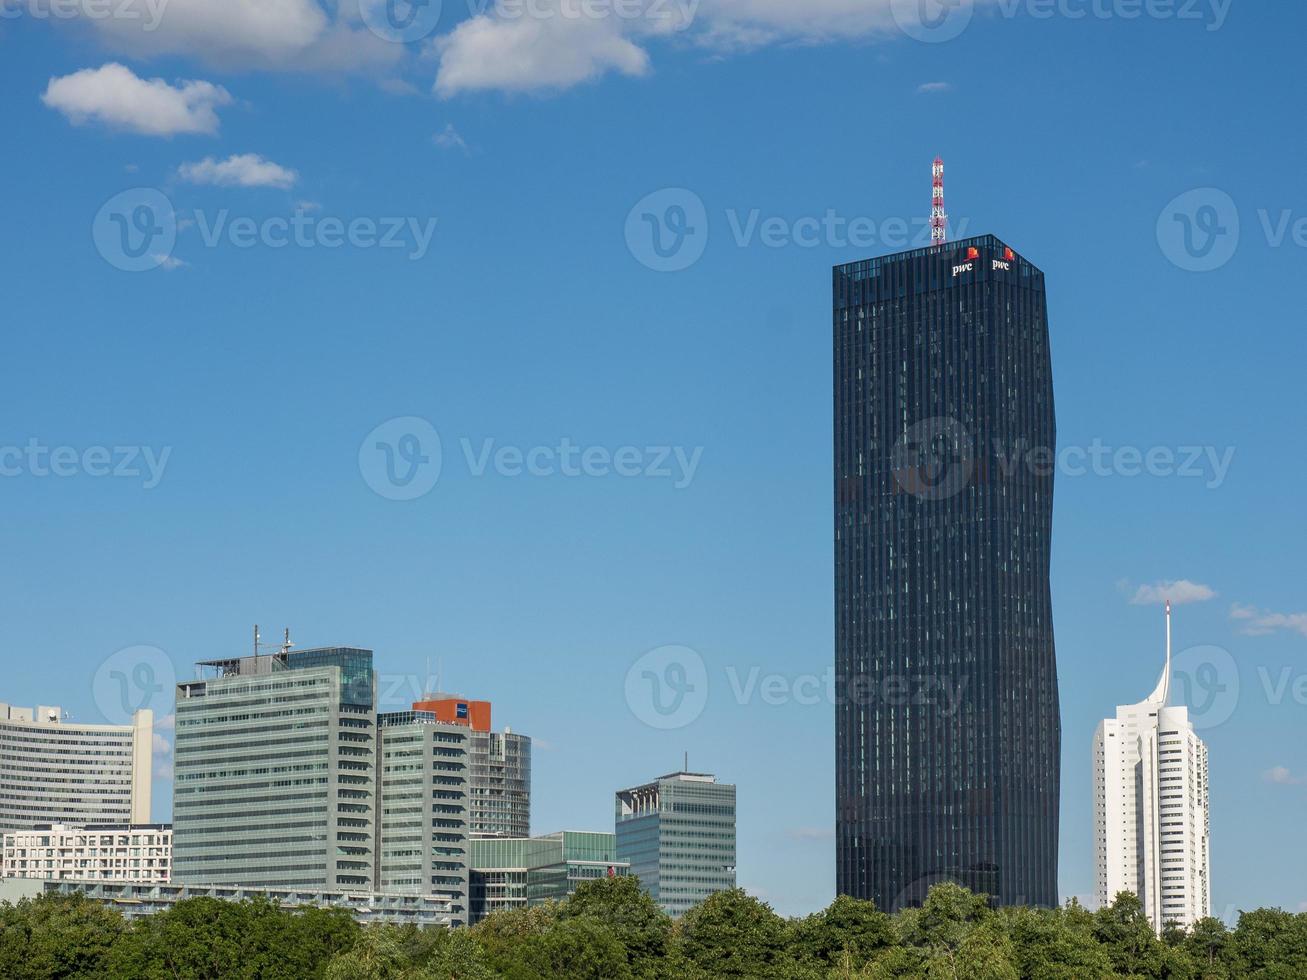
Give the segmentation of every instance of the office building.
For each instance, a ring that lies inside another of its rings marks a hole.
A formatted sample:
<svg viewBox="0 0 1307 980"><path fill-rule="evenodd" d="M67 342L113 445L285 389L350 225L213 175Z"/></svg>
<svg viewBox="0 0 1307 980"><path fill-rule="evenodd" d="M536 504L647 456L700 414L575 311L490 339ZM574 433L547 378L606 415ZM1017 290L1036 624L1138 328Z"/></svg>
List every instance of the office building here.
<svg viewBox="0 0 1307 980"><path fill-rule="evenodd" d="M177 685L175 748L173 878L180 883L332 891L375 890L375 794L376 739L375 688L371 651L344 647L291 651L288 643L278 653L252 656L199 663L200 679Z"/></svg>
<svg viewBox="0 0 1307 980"><path fill-rule="evenodd" d="M382 892L433 895L447 900L459 924L467 924L469 901L468 857L469 753L470 734L467 727L442 723L431 712L411 711L378 715L377 807L378 837L377 889Z"/></svg>
<svg viewBox="0 0 1307 980"><path fill-rule="evenodd" d="M0 843L0 877L166 884L170 879L172 828L166 824L132 825L105 825L78 827L55 824L39 826L29 830L5 832Z"/></svg>
<svg viewBox="0 0 1307 980"><path fill-rule="evenodd" d="M471 842L471 864L472 922L477 922L494 912L530 907L568 898L584 882L603 878L625 876L630 873L628 863L617 861L615 835L607 833L565 831L528 839L479 839Z"/></svg>
<svg viewBox="0 0 1307 980"><path fill-rule="evenodd" d="M1060 721L1049 578L1056 435L1044 277L1037 267L994 236L982 236L834 267L833 312L836 684L836 846L838 891L891 910L920 903L931 885L947 879L993 897L996 904L1057 905Z"/></svg>
<svg viewBox="0 0 1307 980"><path fill-rule="evenodd" d="M130 725L89 724L67 720L59 706L17 707L0 702L0 832L29 829L48 824L77 825L147 823L151 817L153 713L149 708L136 711Z"/></svg>
<svg viewBox="0 0 1307 980"><path fill-rule="evenodd" d="M673 917L678 917L714 893L736 887L736 786L717 782L713 775L680 772L663 776L647 784L619 791L616 795L615 831L617 860L630 864L630 872L639 878L642 889Z"/></svg>
<svg viewBox="0 0 1307 980"><path fill-rule="evenodd" d="M17 879L0 879L0 902L13 903L46 895L82 894L85 898L115 910L130 922L172 908L180 901L196 898L210 898L225 901L269 901L282 909L345 908L359 924L384 923L424 927L445 927L458 924L446 901L433 895L393 894L354 890L345 891L267 888L227 885L188 884L173 882L166 884L147 884L123 882Z"/></svg>
<svg viewBox="0 0 1307 980"><path fill-rule="evenodd" d="M493 732L491 703L449 694L429 694L413 705L414 710L429 712L441 721L466 727L470 734L470 761L471 765L469 831L472 838L499 838L524 839L530 836L531 745L529 738L505 728L503 732Z"/></svg>
<svg viewBox="0 0 1307 980"><path fill-rule="evenodd" d="M1152 694L1137 704L1118 706L1115 717L1101 721L1093 741L1096 847L1096 896L1100 905L1110 904L1121 891L1137 894L1149 919L1159 935L1168 924L1186 928L1211 912L1209 792L1207 749L1189 720L1187 707L1173 703L1171 681L1171 615L1169 602L1167 610L1165 670Z"/></svg>

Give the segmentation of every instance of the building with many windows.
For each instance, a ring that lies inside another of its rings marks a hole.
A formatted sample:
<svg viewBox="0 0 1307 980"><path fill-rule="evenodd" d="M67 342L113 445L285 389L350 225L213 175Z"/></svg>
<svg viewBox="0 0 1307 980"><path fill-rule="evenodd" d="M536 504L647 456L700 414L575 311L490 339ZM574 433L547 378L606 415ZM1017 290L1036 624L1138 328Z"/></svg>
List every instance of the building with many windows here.
<svg viewBox="0 0 1307 980"><path fill-rule="evenodd" d="M39 826L29 830L5 832L0 843L0 877L144 883L167 883L170 879L172 828L166 824L128 825L105 825L78 827L55 824Z"/></svg>
<svg viewBox="0 0 1307 980"><path fill-rule="evenodd" d="M663 776L648 784L619 791L616 795L616 853L619 861L629 863L631 873L639 877L641 886L670 916L677 917L716 892L736 887L736 786L717 782L714 775L680 772Z"/></svg>
<svg viewBox="0 0 1307 980"><path fill-rule="evenodd" d="M1096 897L1101 906L1111 903L1120 892L1135 892L1159 935L1168 924L1186 928L1211 913L1209 830L1208 759L1206 746L1195 732L1186 707L1171 702L1171 609L1167 603L1165 670L1152 694L1137 704L1118 706L1115 717L1101 721L1093 740L1096 848Z"/></svg>
<svg viewBox="0 0 1307 980"><path fill-rule="evenodd" d="M1061 729L1049 578L1056 428L1044 274L996 237L986 235L838 266L833 269L835 697L837 893L874 901L886 911L919 904L932 884L951 879L1004 904L1057 905Z"/></svg>
<svg viewBox="0 0 1307 980"><path fill-rule="evenodd" d="M519 839L479 839L471 841L471 895L472 923L477 922L494 912L534 906L567 898L585 881L630 874L629 863L617 861L615 835L606 833L564 831L535 838Z"/></svg>
<svg viewBox="0 0 1307 980"><path fill-rule="evenodd" d="M442 721L466 727L470 734L470 794L469 833L474 838L527 838L530 834L531 744L529 737L514 733L506 727L501 733L493 731L491 703L448 694L429 694L413 705L414 710L430 712Z"/></svg>
<svg viewBox="0 0 1307 980"><path fill-rule="evenodd" d="M180 901L201 897L233 902L267 900L283 909L334 908L346 909L359 924L384 923L422 927L445 927L459 924L445 900L436 896L386 893L358 890L344 891L173 883L151 884L123 882L91 882L21 879L2 879L0 883L0 903L13 903L46 895L81 894L88 899L117 911L130 921L171 909Z"/></svg>
<svg viewBox="0 0 1307 980"><path fill-rule="evenodd" d="M206 662L198 665L202 679L178 683L174 756L174 881L186 883L320 890L375 890L375 768L377 760L375 690L371 651L345 647L291 651L288 644L278 653Z"/></svg>
<svg viewBox="0 0 1307 980"><path fill-rule="evenodd" d="M466 727L439 722L432 712L408 711L378 715L377 806L377 887L380 892L434 895L447 899L460 924L468 923L468 830L469 732Z"/></svg>
<svg viewBox="0 0 1307 980"><path fill-rule="evenodd" d="M136 711L130 725L89 724L67 720L58 706L18 707L0 703L0 831L20 830L56 823L73 825L147 823L151 817L153 713L149 708Z"/></svg>

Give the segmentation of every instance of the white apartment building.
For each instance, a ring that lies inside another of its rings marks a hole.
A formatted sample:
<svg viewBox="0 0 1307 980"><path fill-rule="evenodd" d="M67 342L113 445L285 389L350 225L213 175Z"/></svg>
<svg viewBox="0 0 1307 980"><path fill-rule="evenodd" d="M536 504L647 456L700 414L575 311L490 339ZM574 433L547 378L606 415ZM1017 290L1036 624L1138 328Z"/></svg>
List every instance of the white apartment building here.
<svg viewBox="0 0 1307 980"><path fill-rule="evenodd" d="M1155 691L1141 703L1118 706L1115 718L1105 719L1097 728L1093 742L1095 793L1096 851L1096 894L1099 904L1110 904L1122 890L1137 894L1151 923L1159 933L1169 924L1187 928L1210 913L1209 786L1207 747L1195 733L1185 706L1171 704L1171 613L1169 601L1166 610L1166 665Z"/></svg>
<svg viewBox="0 0 1307 980"><path fill-rule="evenodd" d="M168 884L170 878L172 843L171 825L109 825L78 827L55 824L27 830L4 833L0 856L0 876L7 878L35 878L68 881Z"/></svg>
<svg viewBox="0 0 1307 980"><path fill-rule="evenodd" d="M150 820L153 713L149 708L136 711L130 725L89 724L67 720L58 706L17 707L0 702L0 832L58 823L74 826L97 824L144 824Z"/></svg>

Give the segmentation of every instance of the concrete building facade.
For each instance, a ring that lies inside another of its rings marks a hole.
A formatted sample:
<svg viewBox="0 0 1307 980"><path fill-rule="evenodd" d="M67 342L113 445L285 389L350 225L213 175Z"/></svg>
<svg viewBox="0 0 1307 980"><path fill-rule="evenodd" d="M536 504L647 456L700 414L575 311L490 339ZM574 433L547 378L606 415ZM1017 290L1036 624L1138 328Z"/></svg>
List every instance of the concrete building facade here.
<svg viewBox="0 0 1307 980"><path fill-rule="evenodd" d="M0 877L165 884L170 881L172 829L168 824L131 825L105 825L78 827L56 824L40 826L29 830L5 832L0 845Z"/></svg>
<svg viewBox="0 0 1307 980"><path fill-rule="evenodd" d="M1209 783L1207 748L1195 732L1186 707L1171 704L1171 610L1167 604L1166 666L1154 691L1141 703L1118 706L1116 716L1100 722L1093 741L1096 850L1096 899L1106 905L1122 892L1137 893L1152 925L1160 933L1168 924L1186 928L1211 913Z"/></svg>
<svg viewBox="0 0 1307 980"><path fill-rule="evenodd" d="M203 678L178 684L174 757L174 880L187 883L329 890L372 890L375 886L375 770L377 754L374 676L371 651L342 646L206 662L198 665Z"/></svg>
<svg viewBox="0 0 1307 980"><path fill-rule="evenodd" d="M153 713L150 709L137 710L130 725L88 724L66 720L61 707L41 705L33 709L0 703L0 832L58 823L72 825L149 823L151 810Z"/></svg>

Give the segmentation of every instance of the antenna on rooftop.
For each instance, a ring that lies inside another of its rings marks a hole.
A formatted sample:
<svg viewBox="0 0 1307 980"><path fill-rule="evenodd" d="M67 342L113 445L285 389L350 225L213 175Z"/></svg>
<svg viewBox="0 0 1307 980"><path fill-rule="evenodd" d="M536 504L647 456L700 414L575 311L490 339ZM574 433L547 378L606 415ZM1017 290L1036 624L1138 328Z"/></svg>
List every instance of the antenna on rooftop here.
<svg viewBox="0 0 1307 980"><path fill-rule="evenodd" d="M256 658L259 654L260 638L259 626L255 623L253 630L253 654Z"/></svg>
<svg viewBox="0 0 1307 980"><path fill-rule="evenodd" d="M293 646L290 639L290 631L288 627L284 631L284 641L280 651L282 655L288 654Z"/></svg>
<svg viewBox="0 0 1307 980"><path fill-rule="evenodd" d="M934 159L932 171L933 177L931 218L931 240L932 246L945 244L947 240L947 216L945 212L944 197L944 164L942 158L938 156Z"/></svg>

